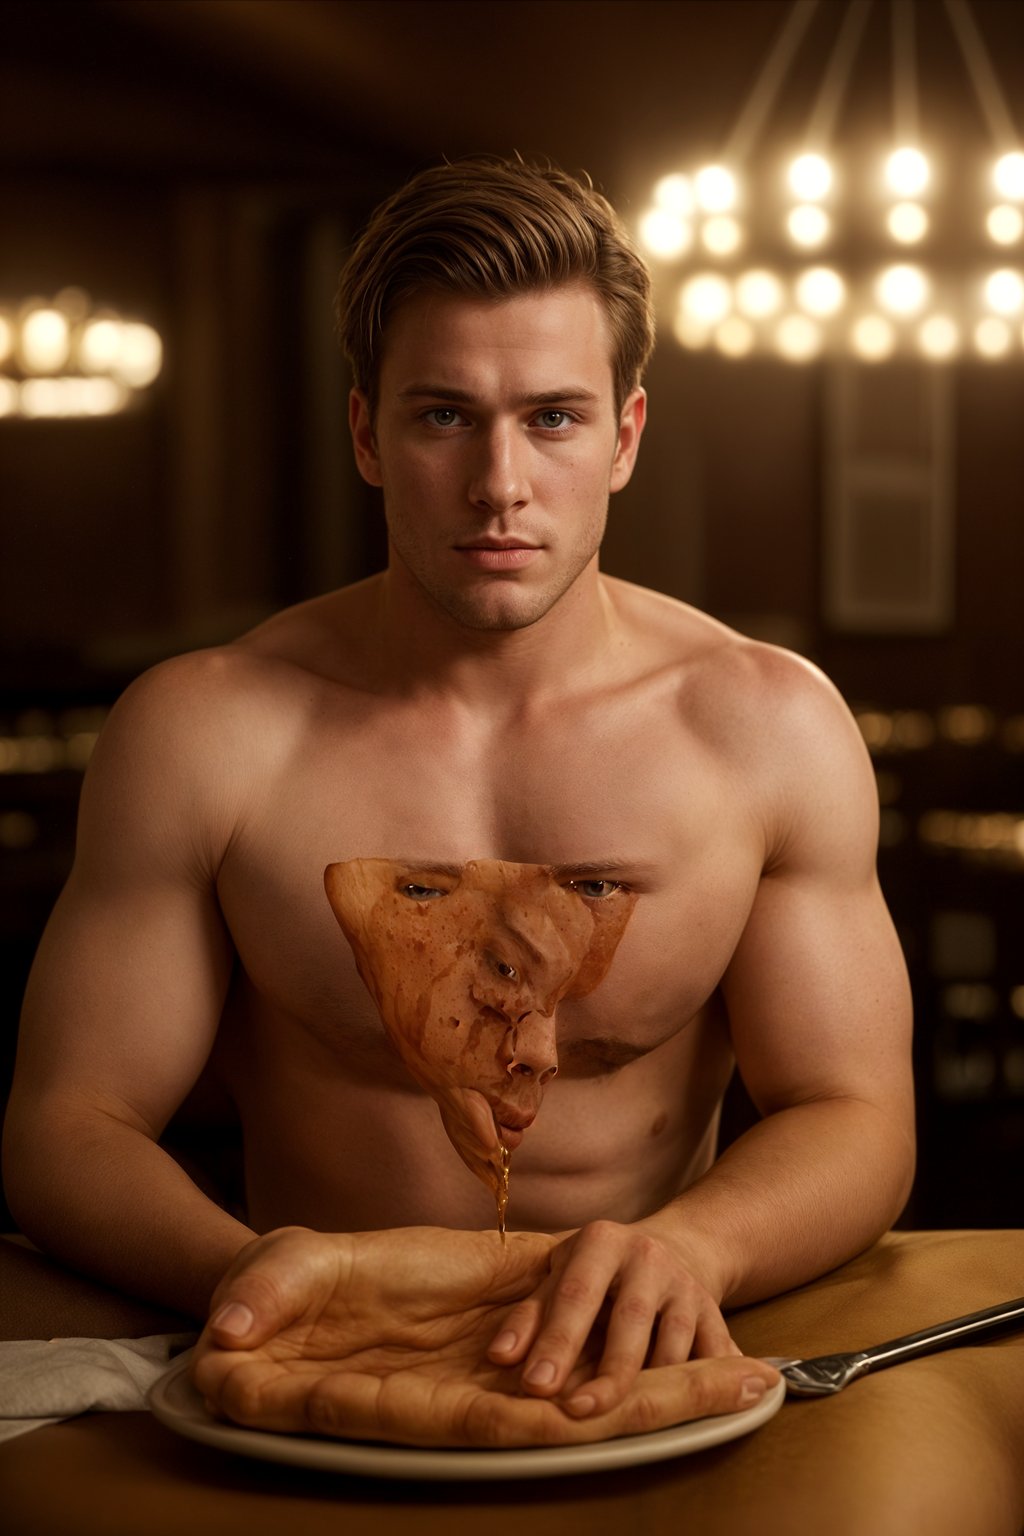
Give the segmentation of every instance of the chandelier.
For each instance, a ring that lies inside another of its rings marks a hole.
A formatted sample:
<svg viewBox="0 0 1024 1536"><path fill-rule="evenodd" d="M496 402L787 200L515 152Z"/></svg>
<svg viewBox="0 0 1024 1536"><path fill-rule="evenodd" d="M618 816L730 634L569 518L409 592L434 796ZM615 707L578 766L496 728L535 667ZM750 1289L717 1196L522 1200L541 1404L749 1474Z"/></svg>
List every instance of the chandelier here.
<svg viewBox="0 0 1024 1536"><path fill-rule="evenodd" d="M66 288L51 301L33 297L15 306L0 306L0 419L18 417L31 419L110 416L122 412L157 378L162 366L161 336L148 324L125 319L111 308L94 308L87 294L79 288Z"/></svg>
<svg viewBox="0 0 1024 1536"><path fill-rule="evenodd" d="M962 176L954 175L955 155L925 152L919 124L914 0L889 0L893 133L888 149L874 159L861 147L834 146L835 132L873 0L823 7L839 24L801 138L773 170L752 172L751 156L818 8L818 0L794 0L719 158L662 176L638 227L641 243L654 258L679 270L672 329L681 345L738 359L764 353L797 363L836 353L872 363L903 355L939 364L970 356L993 362L1024 358L1024 151L968 0L948 0L918 8L931 20L944 14L993 145L991 159Z"/></svg>

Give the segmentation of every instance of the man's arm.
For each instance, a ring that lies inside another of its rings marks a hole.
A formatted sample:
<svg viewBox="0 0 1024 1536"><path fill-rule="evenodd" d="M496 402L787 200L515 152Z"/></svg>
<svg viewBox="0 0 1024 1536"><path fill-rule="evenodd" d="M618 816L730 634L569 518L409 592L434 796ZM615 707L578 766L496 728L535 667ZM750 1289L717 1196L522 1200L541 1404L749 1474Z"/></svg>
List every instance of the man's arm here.
<svg viewBox="0 0 1024 1536"><path fill-rule="evenodd" d="M5 1187L12 1212L26 1234L46 1251L121 1288L203 1316L215 1284L238 1250L253 1237L251 1231L208 1200L157 1142L169 1118L197 1078L212 1047L231 971L232 948L217 906L214 878L234 816L225 729L222 668L215 657L196 657L169 664L136 683L115 709L94 754L83 790L74 869L45 933L27 990L4 1144Z"/></svg>
<svg viewBox="0 0 1024 1536"><path fill-rule="evenodd" d="M909 1195L914 1163L910 996L902 955L876 880L877 798L869 761L852 719L830 685L794 659L766 653L764 739L757 748L756 793L764 810L765 858L756 900L722 983L737 1063L762 1120L728 1149L708 1173L661 1211L631 1226L598 1222L570 1238L553 1261L551 1281L509 1318L505 1333L516 1337L491 1357L524 1365L524 1385L540 1395L558 1392L600 1306L613 1297L607 1346L598 1377L577 1394L581 1412L605 1411L621 1397L652 1344L657 1365L728 1349L717 1307L747 1303L808 1281L868 1246L892 1224Z"/></svg>

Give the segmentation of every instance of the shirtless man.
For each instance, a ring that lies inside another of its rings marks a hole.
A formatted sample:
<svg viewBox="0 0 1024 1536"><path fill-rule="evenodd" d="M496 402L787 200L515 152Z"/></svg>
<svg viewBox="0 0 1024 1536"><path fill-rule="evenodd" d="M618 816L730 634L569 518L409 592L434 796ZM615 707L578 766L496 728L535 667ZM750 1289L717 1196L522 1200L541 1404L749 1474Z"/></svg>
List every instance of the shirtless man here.
<svg viewBox="0 0 1024 1536"><path fill-rule="evenodd" d="M611 970L594 992L559 1004L559 1032L533 1066L559 1070L514 1162L515 1227L556 1235L546 1276L512 1311L491 1351L539 1398L561 1391L606 1296L614 1299L600 1381L587 1387L587 1408L605 1412L632 1383L653 1338L663 1364L733 1351L720 1310L806 1282L872 1243L900 1213L913 1173L908 981L875 876L877 805L871 768L853 722L832 687L804 660L744 638L684 604L599 574L598 555L610 495L629 481L646 417L641 379L653 337L647 273L604 199L558 171L472 161L424 173L380 208L343 274L339 314L355 377L349 420L360 474L382 490L391 553L384 574L284 612L231 645L167 662L132 685L111 716L86 777L75 868L46 933L30 984L6 1137L7 1198L24 1231L44 1249L121 1287L204 1315L218 1280L252 1236L290 1223L333 1233L431 1224L459 1230L493 1227L491 1194L453 1154L434 1107L392 1050L323 894L324 865L365 856L461 865L479 858L552 865L591 903L639 893ZM157 1141L204 1068L231 1095L244 1135L248 1225L210 1201ZM719 1106L735 1061L763 1118L715 1162Z"/></svg>

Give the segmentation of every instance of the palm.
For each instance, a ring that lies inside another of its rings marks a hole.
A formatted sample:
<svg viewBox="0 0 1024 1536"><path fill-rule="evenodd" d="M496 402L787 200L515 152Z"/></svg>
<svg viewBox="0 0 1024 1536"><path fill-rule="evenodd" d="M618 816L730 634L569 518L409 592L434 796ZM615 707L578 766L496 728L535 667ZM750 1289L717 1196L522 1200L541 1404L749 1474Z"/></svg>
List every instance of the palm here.
<svg viewBox="0 0 1024 1536"><path fill-rule="evenodd" d="M496 1233L463 1233L432 1229L326 1236L294 1230L273 1234L241 1255L241 1269L250 1263L276 1288L276 1300L292 1318L258 1348L222 1350L204 1334L193 1367L194 1380L209 1402L234 1421L264 1429L423 1445L523 1445L575 1443L659 1427L720 1409L710 1402L703 1377L721 1361L643 1372L632 1392L614 1412L584 1419L570 1418L558 1402L520 1395L517 1369L491 1364L486 1350L514 1305L534 1292L547 1272L553 1239L538 1234L514 1233L503 1246ZM560 1397L564 1400L592 1371L601 1350L586 1350Z"/></svg>

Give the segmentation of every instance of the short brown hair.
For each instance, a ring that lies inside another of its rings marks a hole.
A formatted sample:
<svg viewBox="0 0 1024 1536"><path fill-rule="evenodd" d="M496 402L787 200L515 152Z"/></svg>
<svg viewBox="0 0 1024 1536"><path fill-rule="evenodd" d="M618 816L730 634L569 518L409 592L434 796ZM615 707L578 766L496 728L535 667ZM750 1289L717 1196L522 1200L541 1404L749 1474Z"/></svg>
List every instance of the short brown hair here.
<svg viewBox="0 0 1024 1536"><path fill-rule="evenodd" d="M530 164L519 158L472 157L421 171L377 208L342 269L336 304L340 337L356 383L375 409L381 342L392 313L401 302L424 290L498 299L576 281L590 282L603 303L613 339L612 365L617 408L640 382L655 342L650 273L610 203L585 179L574 177L549 164Z"/></svg>

